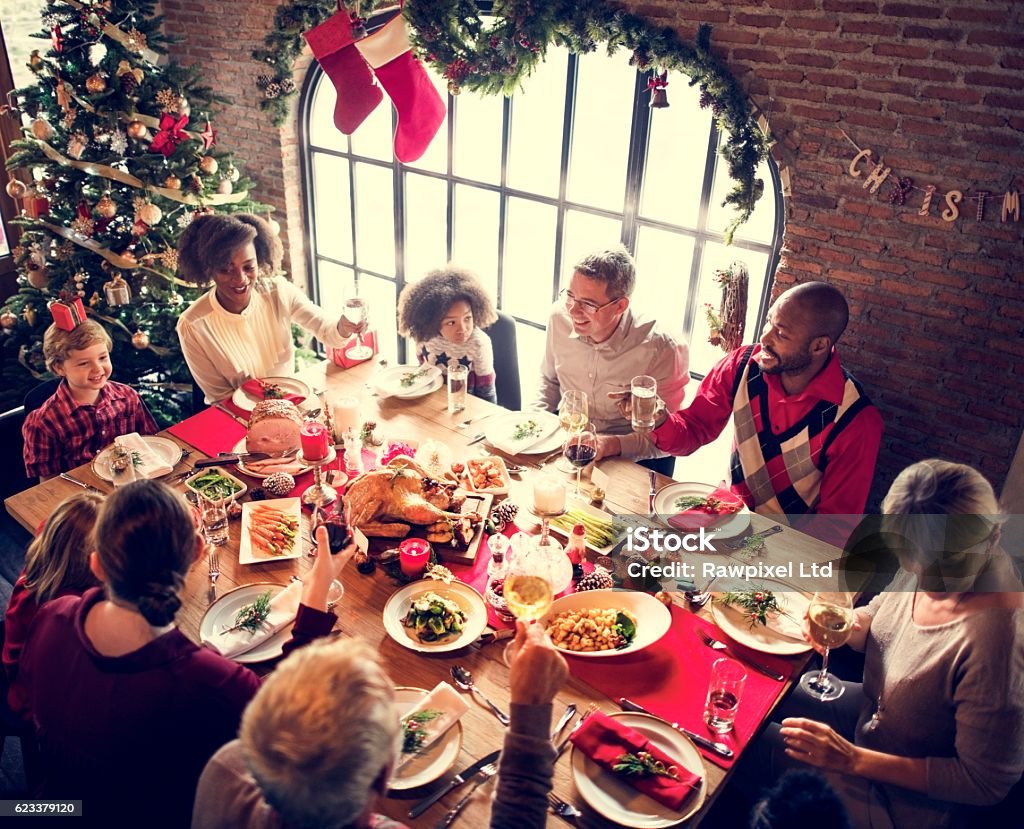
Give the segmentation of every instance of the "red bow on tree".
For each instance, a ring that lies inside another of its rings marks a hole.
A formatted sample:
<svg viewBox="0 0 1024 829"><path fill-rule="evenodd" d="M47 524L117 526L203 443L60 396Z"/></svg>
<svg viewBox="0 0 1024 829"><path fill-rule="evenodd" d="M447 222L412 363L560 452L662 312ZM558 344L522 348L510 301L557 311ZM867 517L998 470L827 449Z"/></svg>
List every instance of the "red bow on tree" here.
<svg viewBox="0 0 1024 829"><path fill-rule="evenodd" d="M184 129L188 122L188 114L182 115L177 119L172 115L165 113L160 117L159 131L152 140L150 147L152 151L161 153L167 157L171 156L180 142L187 139Z"/></svg>
<svg viewBox="0 0 1024 829"><path fill-rule="evenodd" d="M62 52L64 41L60 26L55 24L51 31L51 43L54 50L59 53Z"/></svg>

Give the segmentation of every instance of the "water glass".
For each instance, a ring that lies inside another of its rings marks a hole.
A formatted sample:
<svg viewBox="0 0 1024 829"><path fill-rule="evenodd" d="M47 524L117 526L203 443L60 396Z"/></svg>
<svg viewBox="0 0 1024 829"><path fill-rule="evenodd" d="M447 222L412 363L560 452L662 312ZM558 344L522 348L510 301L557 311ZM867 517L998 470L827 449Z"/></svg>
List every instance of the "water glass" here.
<svg viewBox="0 0 1024 829"><path fill-rule="evenodd" d="M201 512L203 535L208 544L218 546L226 544L228 537L228 525L227 506L228 500L224 499L216 500L200 497L199 508Z"/></svg>
<svg viewBox="0 0 1024 829"><path fill-rule="evenodd" d="M631 423L633 431L640 433L650 432L654 427L658 400L657 395L657 382L655 378L647 375L639 375L632 378L630 387L632 398L631 402L632 416Z"/></svg>
<svg viewBox="0 0 1024 829"><path fill-rule="evenodd" d="M469 369L464 365L456 365L448 368L448 412L453 414L464 411L466 407Z"/></svg>
<svg viewBox="0 0 1024 829"><path fill-rule="evenodd" d="M729 658L719 658L713 665L705 704L704 721L711 730L723 734L732 731L746 677L745 671L741 664Z"/></svg>

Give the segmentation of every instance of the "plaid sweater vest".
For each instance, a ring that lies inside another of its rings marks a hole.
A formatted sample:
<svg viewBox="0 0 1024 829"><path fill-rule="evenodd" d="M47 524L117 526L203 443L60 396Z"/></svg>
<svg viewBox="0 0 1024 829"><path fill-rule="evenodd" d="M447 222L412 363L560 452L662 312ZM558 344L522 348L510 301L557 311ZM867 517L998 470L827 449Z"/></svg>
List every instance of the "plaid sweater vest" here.
<svg viewBox="0 0 1024 829"><path fill-rule="evenodd" d="M772 515L785 524L785 514L806 514L814 511L819 497L821 480L827 464L827 450L838 435L870 401L857 381L843 368L845 382L843 400L839 405L823 400L818 402L803 419L784 432L773 433L769 415L767 385L759 366L751 360L752 346L744 353L744 369L739 373L733 395L734 444L730 465L731 482L734 490L757 512Z"/></svg>

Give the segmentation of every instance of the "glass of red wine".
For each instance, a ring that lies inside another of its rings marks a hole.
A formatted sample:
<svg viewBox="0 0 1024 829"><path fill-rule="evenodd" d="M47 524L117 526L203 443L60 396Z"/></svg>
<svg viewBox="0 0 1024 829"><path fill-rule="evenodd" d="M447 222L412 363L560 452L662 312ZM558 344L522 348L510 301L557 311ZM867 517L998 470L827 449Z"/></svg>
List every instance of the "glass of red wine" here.
<svg viewBox="0 0 1024 829"><path fill-rule="evenodd" d="M580 499L580 481L583 468L593 462L596 458L598 437L592 426L588 424L587 428L568 437L563 450L563 455L576 470L576 479L574 496Z"/></svg>

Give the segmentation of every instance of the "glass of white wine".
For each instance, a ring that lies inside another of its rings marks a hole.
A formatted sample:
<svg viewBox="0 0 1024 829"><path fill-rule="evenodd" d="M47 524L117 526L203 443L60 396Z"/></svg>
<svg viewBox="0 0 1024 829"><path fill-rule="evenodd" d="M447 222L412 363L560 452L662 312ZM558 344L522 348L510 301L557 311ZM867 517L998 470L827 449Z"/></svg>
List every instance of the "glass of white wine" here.
<svg viewBox="0 0 1024 829"><path fill-rule="evenodd" d="M345 304L343 314L344 318L355 326L361 326L368 319L368 303L359 296L349 297ZM357 344L346 350L344 355L353 360L367 360L373 355L372 349L364 344L361 331L357 336Z"/></svg>
<svg viewBox="0 0 1024 829"><path fill-rule="evenodd" d="M534 550L528 548L515 554L509 563L503 586L503 595L509 610L517 619L528 624L536 622L547 614L553 601L552 586L546 575L548 568L546 560ZM506 665L511 665L513 642L506 646L504 654Z"/></svg>
<svg viewBox="0 0 1024 829"><path fill-rule="evenodd" d="M589 422L589 402L586 392L577 390L565 390L561 397L558 410L561 428L565 431L568 438L584 430ZM555 467L561 471L567 473L574 471L574 467L562 456L555 463Z"/></svg>
<svg viewBox="0 0 1024 829"><path fill-rule="evenodd" d="M810 671L801 677L800 684L807 692L820 701L830 701L840 698L845 689L841 681L827 671L830 650L846 643L851 636L855 619L852 603L852 594L844 592L816 592L811 600L808 611L809 631L811 641L823 648L821 671Z"/></svg>

